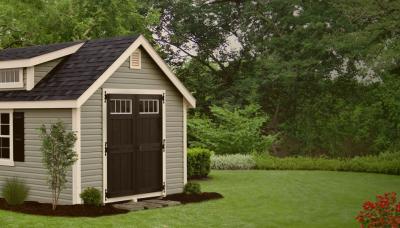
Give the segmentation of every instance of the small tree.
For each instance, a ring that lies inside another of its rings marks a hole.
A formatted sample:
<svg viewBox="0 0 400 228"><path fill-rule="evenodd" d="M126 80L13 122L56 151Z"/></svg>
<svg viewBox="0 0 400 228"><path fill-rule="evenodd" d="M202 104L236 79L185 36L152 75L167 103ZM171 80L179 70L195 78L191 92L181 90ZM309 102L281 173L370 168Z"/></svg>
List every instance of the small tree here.
<svg viewBox="0 0 400 228"><path fill-rule="evenodd" d="M48 180L49 186L52 191L52 207L54 211L58 203L59 197L61 192L64 188L67 181L66 176L69 169L74 163L77 159L77 155L73 149L75 141L77 140L75 133L67 131L63 122L59 121L58 122L50 126L50 131L48 132L44 124L39 130L42 143L41 149L43 157L43 162L48 171L49 178Z"/></svg>

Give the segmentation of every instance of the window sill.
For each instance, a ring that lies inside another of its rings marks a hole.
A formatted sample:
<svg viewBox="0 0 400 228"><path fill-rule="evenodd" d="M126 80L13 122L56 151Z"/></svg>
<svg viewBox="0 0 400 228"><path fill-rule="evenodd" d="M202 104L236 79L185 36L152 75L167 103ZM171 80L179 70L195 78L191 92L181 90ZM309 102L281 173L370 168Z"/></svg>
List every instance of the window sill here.
<svg viewBox="0 0 400 228"><path fill-rule="evenodd" d="M7 159L0 159L0 166L14 166L14 161Z"/></svg>

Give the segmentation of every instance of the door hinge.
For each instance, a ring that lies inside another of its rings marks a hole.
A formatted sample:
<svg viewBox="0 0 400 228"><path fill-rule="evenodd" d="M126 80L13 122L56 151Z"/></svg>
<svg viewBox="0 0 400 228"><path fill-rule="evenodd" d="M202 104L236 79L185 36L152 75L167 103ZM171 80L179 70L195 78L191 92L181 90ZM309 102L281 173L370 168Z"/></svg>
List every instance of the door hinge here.
<svg viewBox="0 0 400 228"><path fill-rule="evenodd" d="M109 93L108 95L105 91L104 96L104 103L107 103L107 101L109 98Z"/></svg>
<svg viewBox="0 0 400 228"><path fill-rule="evenodd" d="M108 144L109 143L105 142L105 156L107 156L108 148Z"/></svg>
<svg viewBox="0 0 400 228"><path fill-rule="evenodd" d="M162 96L162 103L165 103L165 93L163 93Z"/></svg>
<svg viewBox="0 0 400 228"><path fill-rule="evenodd" d="M166 145L166 141L164 138L162 141L162 151L165 152L166 150L166 146L165 143Z"/></svg>
<svg viewBox="0 0 400 228"><path fill-rule="evenodd" d="M163 183L162 187L164 192L166 191L166 182L163 182Z"/></svg>
<svg viewBox="0 0 400 228"><path fill-rule="evenodd" d="M105 191L105 199L108 199L108 193L106 188Z"/></svg>

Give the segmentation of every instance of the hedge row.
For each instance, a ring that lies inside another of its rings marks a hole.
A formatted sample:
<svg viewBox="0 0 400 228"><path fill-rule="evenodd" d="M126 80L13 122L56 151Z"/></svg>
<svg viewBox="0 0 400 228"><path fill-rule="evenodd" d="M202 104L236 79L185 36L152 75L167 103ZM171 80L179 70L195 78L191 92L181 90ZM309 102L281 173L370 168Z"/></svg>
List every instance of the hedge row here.
<svg viewBox="0 0 400 228"><path fill-rule="evenodd" d="M263 156L257 155L253 156L249 155L213 155L211 158L211 165L212 169L251 169L274 170L319 170L342 171L367 172L400 175L400 152L386 152L376 156L355 157L350 159L332 159L320 157L321 158L301 157L289 157L281 158L270 156Z"/></svg>

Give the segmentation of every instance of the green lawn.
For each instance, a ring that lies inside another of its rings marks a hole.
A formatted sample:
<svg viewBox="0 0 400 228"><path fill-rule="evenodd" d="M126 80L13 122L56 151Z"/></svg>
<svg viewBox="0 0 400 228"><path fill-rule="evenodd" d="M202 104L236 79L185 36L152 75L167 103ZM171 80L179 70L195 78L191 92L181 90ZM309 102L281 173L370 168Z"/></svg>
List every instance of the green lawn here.
<svg viewBox="0 0 400 228"><path fill-rule="evenodd" d="M400 177L380 174L354 173L322 171L263 171L213 171L210 180L201 182L204 191L215 191L223 194L225 198L221 200L189 205L129 213L121 215L97 218L73 218L49 217L25 215L6 211L0 211L0 228L9 225L13 227L81 227L86 226L95 227L181 227L185 226L204 227L357 227L354 218L364 200L373 199L375 194L394 191L400 194Z"/></svg>

